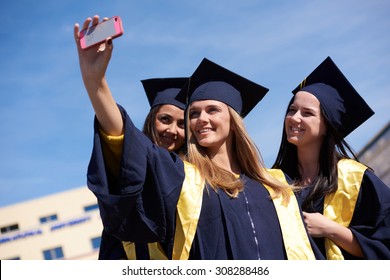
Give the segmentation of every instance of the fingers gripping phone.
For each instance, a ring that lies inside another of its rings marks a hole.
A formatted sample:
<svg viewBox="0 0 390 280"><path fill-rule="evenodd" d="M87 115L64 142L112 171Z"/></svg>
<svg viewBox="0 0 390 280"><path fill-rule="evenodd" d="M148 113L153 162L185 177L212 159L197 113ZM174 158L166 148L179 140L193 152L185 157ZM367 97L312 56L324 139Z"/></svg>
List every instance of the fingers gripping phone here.
<svg viewBox="0 0 390 280"><path fill-rule="evenodd" d="M119 16L115 16L107 20L99 23L98 24L82 30L80 33L80 45L82 49L86 49L91 47L102 43L109 37L115 38L121 36L124 32L121 19Z"/></svg>

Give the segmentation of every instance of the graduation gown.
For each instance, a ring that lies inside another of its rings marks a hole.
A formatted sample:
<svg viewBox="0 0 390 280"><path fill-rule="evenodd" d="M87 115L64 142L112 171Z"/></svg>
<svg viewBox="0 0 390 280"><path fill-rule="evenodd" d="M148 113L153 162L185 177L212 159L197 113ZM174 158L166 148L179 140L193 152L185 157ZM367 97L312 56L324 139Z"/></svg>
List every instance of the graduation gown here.
<svg viewBox="0 0 390 280"><path fill-rule="evenodd" d="M100 260L123 260L127 259L127 256L123 246L122 241L119 240L113 236L108 234L104 229L102 232L98 258Z"/></svg>
<svg viewBox="0 0 390 280"><path fill-rule="evenodd" d="M333 220L336 218L343 220L344 225L350 229L358 241L364 254L364 259L375 260L383 260L390 259L390 188L387 186L371 171L355 161L351 160L341 160L338 165L339 183L339 188L335 195L324 196L314 201L314 212L318 212L327 216ZM360 259L339 248L342 256L333 256L329 244L325 238L313 238L324 255L328 255L328 259ZM301 205L311 190L311 187L307 187L297 195ZM340 186L341 181L345 181L344 186ZM331 208L331 211L327 211L326 208ZM335 199L336 195L340 198Z"/></svg>
<svg viewBox="0 0 390 280"><path fill-rule="evenodd" d="M105 161L102 146L103 145L97 121L95 121L95 133L93 150L88 170L88 187L97 197L104 228L107 233L122 241L145 243L159 242L168 259L172 259L175 238L177 206L185 177L184 163L177 155L155 145L140 131L136 128L124 110L120 107L124 119L125 127L122 151L120 161L119 176L112 176L108 170ZM259 259L280 260L287 259L286 251L276 209L266 188L259 183L241 174L245 186L244 191L239 194L238 198L231 198L221 190L217 192L206 186L202 192L202 200L199 218L189 254L189 259ZM320 253L314 249L316 256L321 257Z"/></svg>

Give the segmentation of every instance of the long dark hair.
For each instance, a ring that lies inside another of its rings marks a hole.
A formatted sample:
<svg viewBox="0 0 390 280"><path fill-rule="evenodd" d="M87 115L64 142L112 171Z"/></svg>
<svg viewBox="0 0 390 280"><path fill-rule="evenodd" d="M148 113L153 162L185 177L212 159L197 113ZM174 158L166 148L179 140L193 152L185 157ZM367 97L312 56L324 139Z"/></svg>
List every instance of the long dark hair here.
<svg viewBox="0 0 390 280"><path fill-rule="evenodd" d="M352 158L357 161L355 154L351 148L330 121L321 104L320 105L320 109L326 123L327 131L321 146L319 160L319 171L318 175L314 181L310 194L306 196L306 198L302 205L302 209L305 211L311 211L314 209L313 204L315 200L327 194L334 193L337 189L338 178L337 169L337 164L340 159L345 158ZM302 178L299 169L299 165L297 153L297 147L287 141L287 137L284 124L280 147L275 162L272 167L283 170L294 181L294 185L298 186L298 190ZM290 107L294 100L294 96L289 103L285 115L286 116Z"/></svg>

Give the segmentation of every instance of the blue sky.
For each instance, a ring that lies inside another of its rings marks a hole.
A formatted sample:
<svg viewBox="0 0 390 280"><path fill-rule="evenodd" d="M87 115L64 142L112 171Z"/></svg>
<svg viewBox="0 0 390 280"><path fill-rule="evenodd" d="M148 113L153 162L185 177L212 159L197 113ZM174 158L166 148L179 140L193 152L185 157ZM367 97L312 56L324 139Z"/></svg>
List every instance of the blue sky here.
<svg viewBox="0 0 390 280"><path fill-rule="evenodd" d="M86 185L86 171L92 147L92 126L94 113L82 83L73 36L74 22L82 23L86 17L97 14L109 17L116 15L122 16L125 34L114 41L114 52L108 71L108 81L116 100L126 108L138 127L142 126L149 107L140 80L144 78L190 76L204 56L270 89L264 99L246 119L246 127L261 151L267 167L272 164L279 146L284 112L293 88L329 55L376 113L346 139L357 152L389 121L390 98L390 3L386 0L331 0L325 1L209 0L188 1L182 0L132 0L114 1L80 0L55 1L3 0L0 5L1 32L0 41L0 132L0 207L30 199Z"/></svg>

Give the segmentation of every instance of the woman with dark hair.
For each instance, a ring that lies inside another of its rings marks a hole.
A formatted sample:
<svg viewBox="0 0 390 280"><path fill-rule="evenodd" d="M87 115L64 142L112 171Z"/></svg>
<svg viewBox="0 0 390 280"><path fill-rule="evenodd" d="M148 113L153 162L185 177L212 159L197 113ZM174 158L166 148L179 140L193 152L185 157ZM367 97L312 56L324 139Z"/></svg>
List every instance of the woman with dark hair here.
<svg viewBox="0 0 390 280"><path fill-rule="evenodd" d="M329 56L304 80L302 84L293 91L294 95L288 106L285 119L281 145L273 168L280 168L293 179L298 190L297 195L304 212L304 219L309 233L315 240L327 259L390 259L390 189L374 174L372 170L358 161L352 150L345 140L346 136L374 114L371 109L352 86Z"/></svg>
<svg viewBox="0 0 390 280"><path fill-rule="evenodd" d="M184 156L185 141L184 124L184 114L185 104L175 98L189 78L157 78L141 80L150 105L150 110L145 120L143 128L143 133L155 144L166 149L171 152L176 152L180 157ZM155 247L159 245L155 243L145 243L123 242L111 235L110 235L103 230L99 255L99 259L163 259L164 257ZM111 139L111 146L115 140ZM123 141L119 138L119 142Z"/></svg>

